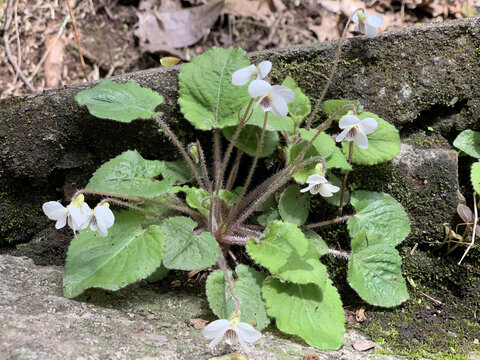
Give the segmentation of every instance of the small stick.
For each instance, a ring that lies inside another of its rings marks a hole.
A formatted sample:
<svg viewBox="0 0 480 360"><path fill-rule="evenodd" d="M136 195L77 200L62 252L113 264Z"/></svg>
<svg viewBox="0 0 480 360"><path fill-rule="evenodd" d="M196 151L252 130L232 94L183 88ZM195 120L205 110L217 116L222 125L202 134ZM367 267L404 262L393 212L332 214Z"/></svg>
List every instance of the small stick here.
<svg viewBox="0 0 480 360"><path fill-rule="evenodd" d="M13 57L10 47L9 40L9 36L8 32L12 21L13 15L13 0L10 0L7 7L8 11L7 19L6 24L4 30L4 34L3 36L6 54L8 59L18 75L22 80L27 87L33 92L37 91L35 88L30 82L22 71L17 63Z"/></svg>
<svg viewBox="0 0 480 360"><path fill-rule="evenodd" d="M328 253L335 256L338 256L349 259L349 255L350 256L347 252L331 249L330 250L329 248Z"/></svg>
<svg viewBox="0 0 480 360"><path fill-rule="evenodd" d="M420 295L421 294L438 305L442 305L443 303L440 301L420 291Z"/></svg>
<svg viewBox="0 0 480 360"><path fill-rule="evenodd" d="M413 247L411 251L410 250L410 255L413 255L415 252L418 246L418 243L416 243Z"/></svg>
<svg viewBox="0 0 480 360"><path fill-rule="evenodd" d="M70 16L71 17L74 30L75 39L79 53L80 60L82 68L86 81L90 81L89 78L83 56L80 42L79 37L78 30L76 24L75 18L69 0L66 0Z"/></svg>
<svg viewBox="0 0 480 360"><path fill-rule="evenodd" d="M307 225L307 227L312 229L313 228L322 227L338 223L345 221L354 216L355 215L347 215L340 217L330 220L320 222L312 224Z"/></svg>

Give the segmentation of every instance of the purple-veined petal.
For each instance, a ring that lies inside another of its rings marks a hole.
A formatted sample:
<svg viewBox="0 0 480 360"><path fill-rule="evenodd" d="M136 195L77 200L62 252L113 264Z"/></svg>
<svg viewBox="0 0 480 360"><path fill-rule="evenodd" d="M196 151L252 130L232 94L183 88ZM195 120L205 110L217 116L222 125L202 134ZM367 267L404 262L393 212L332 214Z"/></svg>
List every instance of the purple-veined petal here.
<svg viewBox="0 0 480 360"><path fill-rule="evenodd" d="M361 119L359 127L360 131L364 132L365 134L369 134L374 132L377 128L378 124L376 120L372 118L366 118L362 120Z"/></svg>
<svg viewBox="0 0 480 360"><path fill-rule="evenodd" d="M359 147L363 149L367 149L368 147L368 139L366 135L366 134L361 131L357 131L355 136L354 139L354 140Z"/></svg>
<svg viewBox="0 0 480 360"><path fill-rule="evenodd" d="M350 128L352 127L360 124L360 122L359 118L353 115L349 114L341 117L339 121L339 127L342 129Z"/></svg>
<svg viewBox="0 0 480 360"><path fill-rule="evenodd" d="M327 180L324 176L317 174L312 174L314 175L310 175L307 179L306 182L310 184L310 183L315 184L319 184L328 182L327 181Z"/></svg>
<svg viewBox="0 0 480 360"><path fill-rule="evenodd" d="M343 130L340 134L336 136L335 141L338 142L342 142L344 140L351 128L347 128Z"/></svg>
<svg viewBox="0 0 480 360"><path fill-rule="evenodd" d="M321 186L321 184L314 184L314 185L310 191L311 194L314 195L318 194L320 190Z"/></svg>
<svg viewBox="0 0 480 360"><path fill-rule="evenodd" d="M225 319L218 319L209 324L204 328L203 333L204 337L208 339L215 339L220 333L222 338L231 325L232 325L230 321Z"/></svg>
<svg viewBox="0 0 480 360"><path fill-rule="evenodd" d="M254 327L247 323L239 322L241 323L236 324L235 326L237 334L239 339L241 338L245 340L247 342L254 342L260 339L262 335L261 332L257 331Z"/></svg>
<svg viewBox="0 0 480 360"><path fill-rule="evenodd" d="M256 69L256 66L252 64L252 65L249 66L236 71L232 75L232 83L237 86L245 85L250 79L254 73Z"/></svg>
<svg viewBox="0 0 480 360"><path fill-rule="evenodd" d="M272 67L272 63L269 61L262 61L258 66L258 72L257 79L262 79L266 77L270 71Z"/></svg>
<svg viewBox="0 0 480 360"><path fill-rule="evenodd" d="M47 202L42 205L42 209L45 214L49 219L54 220L59 220L63 218L66 220L68 214L68 210L61 204L55 201L51 201Z"/></svg>
<svg viewBox="0 0 480 360"><path fill-rule="evenodd" d="M377 36L377 32L376 27L373 26L369 24L366 24L365 27L365 35L372 37L373 37Z"/></svg>
<svg viewBox="0 0 480 360"><path fill-rule="evenodd" d="M372 25L373 27L377 28L381 26L383 22L383 16L382 16L378 14L374 14L370 16L367 19L368 24Z"/></svg>
<svg viewBox="0 0 480 360"><path fill-rule="evenodd" d="M262 97L263 96L271 92L272 88L272 87L267 81L261 80L253 80L250 84L248 88L249 93L252 98Z"/></svg>
<svg viewBox="0 0 480 360"><path fill-rule="evenodd" d="M273 114L279 117L285 117L288 113L288 107L283 97L276 95L272 94L270 98L270 104L271 110Z"/></svg>
<svg viewBox="0 0 480 360"><path fill-rule="evenodd" d="M273 96L281 96L283 99L287 104L293 101L295 97L295 95L294 91L282 85L276 85L272 86L272 92Z"/></svg>

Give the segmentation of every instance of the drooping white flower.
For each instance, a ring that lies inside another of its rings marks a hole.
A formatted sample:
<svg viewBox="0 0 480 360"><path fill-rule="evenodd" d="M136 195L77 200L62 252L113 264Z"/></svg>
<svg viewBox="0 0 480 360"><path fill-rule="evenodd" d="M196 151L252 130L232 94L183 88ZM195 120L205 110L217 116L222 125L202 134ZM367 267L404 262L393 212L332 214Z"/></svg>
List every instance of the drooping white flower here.
<svg viewBox="0 0 480 360"><path fill-rule="evenodd" d="M333 193L337 192L341 189L336 186L329 183L327 179L323 176L318 174L313 174L308 177L306 181L308 185L307 188L299 190L303 193L309 191L312 195L319 194L324 197L329 197L333 196Z"/></svg>
<svg viewBox="0 0 480 360"><path fill-rule="evenodd" d="M368 36L377 36L377 28L381 26L383 22L383 16L376 14L369 15L366 11L360 10L354 14L352 18L352 22L357 23L353 30L359 32Z"/></svg>
<svg viewBox="0 0 480 360"><path fill-rule="evenodd" d="M89 212L87 225L87 227L89 223L91 231L97 231L100 235L105 237L109 234L107 229L113 226L115 218L113 212L109 209L108 202L101 205L97 205L94 209Z"/></svg>
<svg viewBox="0 0 480 360"><path fill-rule="evenodd" d="M267 76L270 71L272 67L272 63L269 61L263 61L257 65L258 67L253 64L249 66L236 71L232 75L232 83L237 86L241 86L247 84L252 77L256 77L256 79L263 79Z"/></svg>
<svg viewBox="0 0 480 360"><path fill-rule="evenodd" d="M368 139L366 135L374 132L377 128L378 124L376 120L372 118L367 118L360 120L357 116L351 115L344 115L339 121L339 127L344 130L334 139L338 142L342 142L345 138L348 142L354 140L360 148L364 149L368 149Z"/></svg>
<svg viewBox="0 0 480 360"><path fill-rule="evenodd" d="M64 227L66 223L75 231L83 230L88 225L88 221L85 225L86 217L91 208L83 200L83 195L81 194L75 199L73 199L71 203L66 207L55 201L50 201L43 204L42 209L46 216L50 219L56 221L55 228L60 229Z"/></svg>
<svg viewBox="0 0 480 360"><path fill-rule="evenodd" d="M249 324L241 322L234 318L232 321L224 319L220 319L212 322L204 328L203 333L204 337L208 339L213 339L208 346L213 347L220 342L225 335L226 341L230 345L234 344L238 341L244 350L249 352L250 350L246 342L253 343L261 338L262 334Z"/></svg>
<svg viewBox="0 0 480 360"><path fill-rule="evenodd" d="M271 110L273 114L279 117L285 117L288 113L288 108L287 104L293 101L295 97L295 93L290 89L281 85L270 85L267 81L261 80L255 80L250 83L248 89L249 93L252 98L260 98L256 105L256 106L260 105L265 112Z"/></svg>

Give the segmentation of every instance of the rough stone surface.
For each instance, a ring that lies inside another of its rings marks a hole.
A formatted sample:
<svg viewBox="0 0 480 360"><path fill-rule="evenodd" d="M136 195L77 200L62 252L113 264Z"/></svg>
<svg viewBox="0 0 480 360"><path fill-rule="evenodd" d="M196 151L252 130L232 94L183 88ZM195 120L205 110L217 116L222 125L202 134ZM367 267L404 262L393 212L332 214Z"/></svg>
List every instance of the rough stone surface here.
<svg viewBox="0 0 480 360"><path fill-rule="evenodd" d="M327 98L348 98L357 100L366 108L375 112L398 127L404 139L411 138L422 142L429 126L441 145L447 146L460 131L468 128L480 130L480 17L463 20L423 26L382 34L375 38L358 37L345 40L337 72L327 94ZM40 205L47 199L67 199L75 189L84 186L90 175L99 164L127 149L137 148L146 158L160 157L169 158L175 154L167 140L158 134L153 121L137 121L131 124L96 120L74 102L75 93L95 85L88 83L0 101L0 241L25 242L44 228L48 222L41 214ZM273 78L279 80L288 75L292 76L313 100L318 96L328 77L338 42L328 43L270 51L252 54L252 60L270 59L274 64ZM210 140L210 133L195 132L182 118L176 101L177 77L180 66L175 66L122 75L113 79L118 82L133 80L162 94L166 101L158 108L165 113L165 118L185 143L196 138Z"/></svg>
<svg viewBox="0 0 480 360"><path fill-rule="evenodd" d="M135 284L115 293L91 290L77 300L70 300L62 297L62 281L63 269L59 267L42 267L34 265L30 259L5 255L0 255L0 264L0 359L48 359L54 360L87 359L201 360L235 351L242 353L240 349L220 344L212 354L207 347L208 342L200 332L189 325L189 320L193 318L209 319L211 315L204 297L180 291L165 290L159 285ZM353 349L352 344L367 339L355 331L348 331L343 347L337 351L321 351L291 340L284 335L280 337L267 330L264 336L255 344L249 360L289 360L302 359L304 355L317 355L319 360L335 359L352 360L391 360L404 358L374 354L370 351L360 352Z"/></svg>

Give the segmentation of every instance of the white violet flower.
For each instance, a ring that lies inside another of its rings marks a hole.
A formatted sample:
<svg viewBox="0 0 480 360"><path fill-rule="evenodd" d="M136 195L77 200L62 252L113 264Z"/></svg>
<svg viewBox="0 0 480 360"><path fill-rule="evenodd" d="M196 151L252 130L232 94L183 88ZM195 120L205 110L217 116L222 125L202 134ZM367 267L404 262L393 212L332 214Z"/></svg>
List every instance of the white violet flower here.
<svg viewBox="0 0 480 360"><path fill-rule="evenodd" d="M303 193L309 191L312 195L319 194L324 197L329 197L333 196L333 193L337 192L341 189L334 185L330 184L324 176L317 174L313 174L308 177L306 181L308 185L307 188L299 190Z"/></svg>
<svg viewBox="0 0 480 360"><path fill-rule="evenodd" d="M285 117L288 113L288 108L287 104L293 101L295 97L295 93L290 89L282 85L270 85L267 81L261 80L255 80L250 83L248 89L249 93L252 98L260 98L256 105L256 106L260 105L265 112L271 110L273 114L279 117Z"/></svg>
<svg viewBox="0 0 480 360"><path fill-rule="evenodd" d="M342 142L345 138L348 142L354 140L360 148L364 149L368 149L368 139L366 135L374 132L377 128L378 124L376 120L372 118L367 118L360 120L357 116L351 115L344 115L339 121L339 127L344 130L334 139L338 142Z"/></svg>
<svg viewBox="0 0 480 360"><path fill-rule="evenodd" d="M377 28L381 26L383 22L383 16L376 14L370 15L365 11L360 10L354 14L352 18L353 22L357 23L354 28L354 32L355 31L359 32L368 36L372 36L372 37L377 35Z"/></svg>
<svg viewBox="0 0 480 360"><path fill-rule="evenodd" d="M97 205L93 210L90 210L88 214L87 227L89 223L91 231L98 231L99 235L105 237L109 234L107 229L113 226L115 218L113 212L109 208L109 203L105 203L101 205Z"/></svg>
<svg viewBox="0 0 480 360"><path fill-rule="evenodd" d="M56 221L55 228L60 229L64 227L67 223L75 231L81 230L87 227L88 223L85 224L85 217L91 209L84 201L83 194L81 194L66 207L55 201L50 201L43 204L42 209L46 216L50 219Z"/></svg>
<svg viewBox="0 0 480 360"><path fill-rule="evenodd" d="M262 334L249 324L241 322L234 318L232 321L224 319L220 319L212 322L204 328L203 333L204 337L208 339L213 339L208 346L213 347L220 342L220 341L225 335L227 344L231 345L236 343L238 341L244 350L249 352L250 350L246 343L252 343L260 339Z"/></svg>
<svg viewBox="0 0 480 360"><path fill-rule="evenodd" d="M270 71L272 67L272 63L269 61L263 61L257 65L258 67L253 64L249 66L236 71L232 75L232 83L237 86L241 86L247 84L252 77L256 77L256 79L263 79L267 76Z"/></svg>

